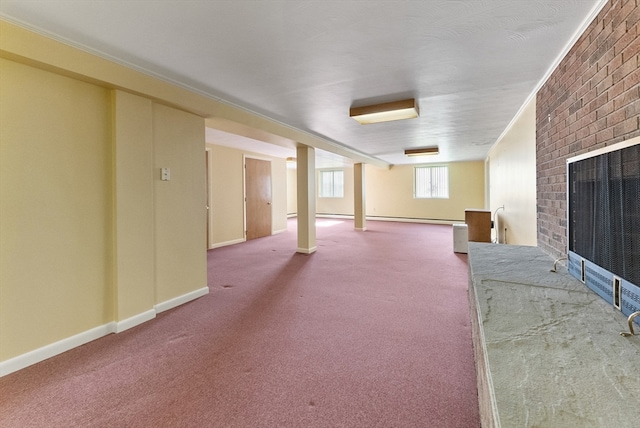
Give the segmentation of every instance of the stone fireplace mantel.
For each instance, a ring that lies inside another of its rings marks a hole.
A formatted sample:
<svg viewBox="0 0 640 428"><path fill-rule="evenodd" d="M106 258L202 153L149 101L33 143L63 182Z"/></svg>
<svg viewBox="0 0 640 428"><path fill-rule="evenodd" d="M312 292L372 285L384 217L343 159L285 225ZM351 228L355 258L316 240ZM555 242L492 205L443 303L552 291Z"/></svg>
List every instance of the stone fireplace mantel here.
<svg viewBox="0 0 640 428"><path fill-rule="evenodd" d="M569 274L564 266L559 265L556 273L550 272L554 260L537 247L469 243L469 291L472 327L482 422L482 427L637 427L640 414L640 336L622 337L619 333L628 330L626 317Z"/></svg>

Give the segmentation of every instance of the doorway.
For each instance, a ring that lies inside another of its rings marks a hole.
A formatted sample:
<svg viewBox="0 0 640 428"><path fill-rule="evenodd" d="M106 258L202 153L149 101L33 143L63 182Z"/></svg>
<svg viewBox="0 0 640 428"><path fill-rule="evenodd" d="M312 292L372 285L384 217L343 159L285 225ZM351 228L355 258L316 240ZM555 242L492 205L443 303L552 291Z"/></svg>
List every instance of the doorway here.
<svg viewBox="0 0 640 428"><path fill-rule="evenodd" d="M245 226L246 240L249 240L272 235L272 193L271 170L271 161L245 157Z"/></svg>

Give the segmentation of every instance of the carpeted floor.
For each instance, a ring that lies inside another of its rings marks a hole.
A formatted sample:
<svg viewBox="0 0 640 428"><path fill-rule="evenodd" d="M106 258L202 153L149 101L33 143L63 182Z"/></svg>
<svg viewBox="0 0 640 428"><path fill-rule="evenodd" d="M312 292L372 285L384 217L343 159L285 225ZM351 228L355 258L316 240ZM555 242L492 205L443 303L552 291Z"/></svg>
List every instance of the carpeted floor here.
<svg viewBox="0 0 640 428"><path fill-rule="evenodd" d="M318 220L318 252L309 256L296 253L296 221L290 221L288 233L208 251L210 295L161 314L154 320L117 335L111 335L0 379L0 426L5 427L414 427L480 427L467 298L467 256L452 253L452 226L368 221L366 232L354 232L352 220Z"/></svg>

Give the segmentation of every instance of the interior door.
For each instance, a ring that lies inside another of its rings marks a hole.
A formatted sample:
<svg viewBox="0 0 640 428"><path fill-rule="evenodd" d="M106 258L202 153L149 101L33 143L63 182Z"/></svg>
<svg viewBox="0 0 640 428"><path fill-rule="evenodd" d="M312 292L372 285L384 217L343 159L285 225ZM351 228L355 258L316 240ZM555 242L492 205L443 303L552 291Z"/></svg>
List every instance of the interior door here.
<svg viewBox="0 0 640 428"><path fill-rule="evenodd" d="M246 208L246 239L249 240L271 235L272 231L272 204L271 162L252 158L245 158L245 165Z"/></svg>

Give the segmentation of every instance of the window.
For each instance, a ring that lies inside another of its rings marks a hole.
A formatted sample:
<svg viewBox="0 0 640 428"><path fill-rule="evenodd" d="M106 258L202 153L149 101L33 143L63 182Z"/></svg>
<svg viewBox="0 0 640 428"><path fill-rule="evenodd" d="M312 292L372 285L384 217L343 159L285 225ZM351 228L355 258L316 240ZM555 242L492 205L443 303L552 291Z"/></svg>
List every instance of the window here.
<svg viewBox="0 0 640 428"><path fill-rule="evenodd" d="M414 180L414 198L449 198L449 185L448 166L421 166L419 167L415 167Z"/></svg>
<svg viewBox="0 0 640 428"><path fill-rule="evenodd" d="M320 171L319 180L319 197L328 198L342 198L344 194L344 171L340 170L329 170L327 171Z"/></svg>

